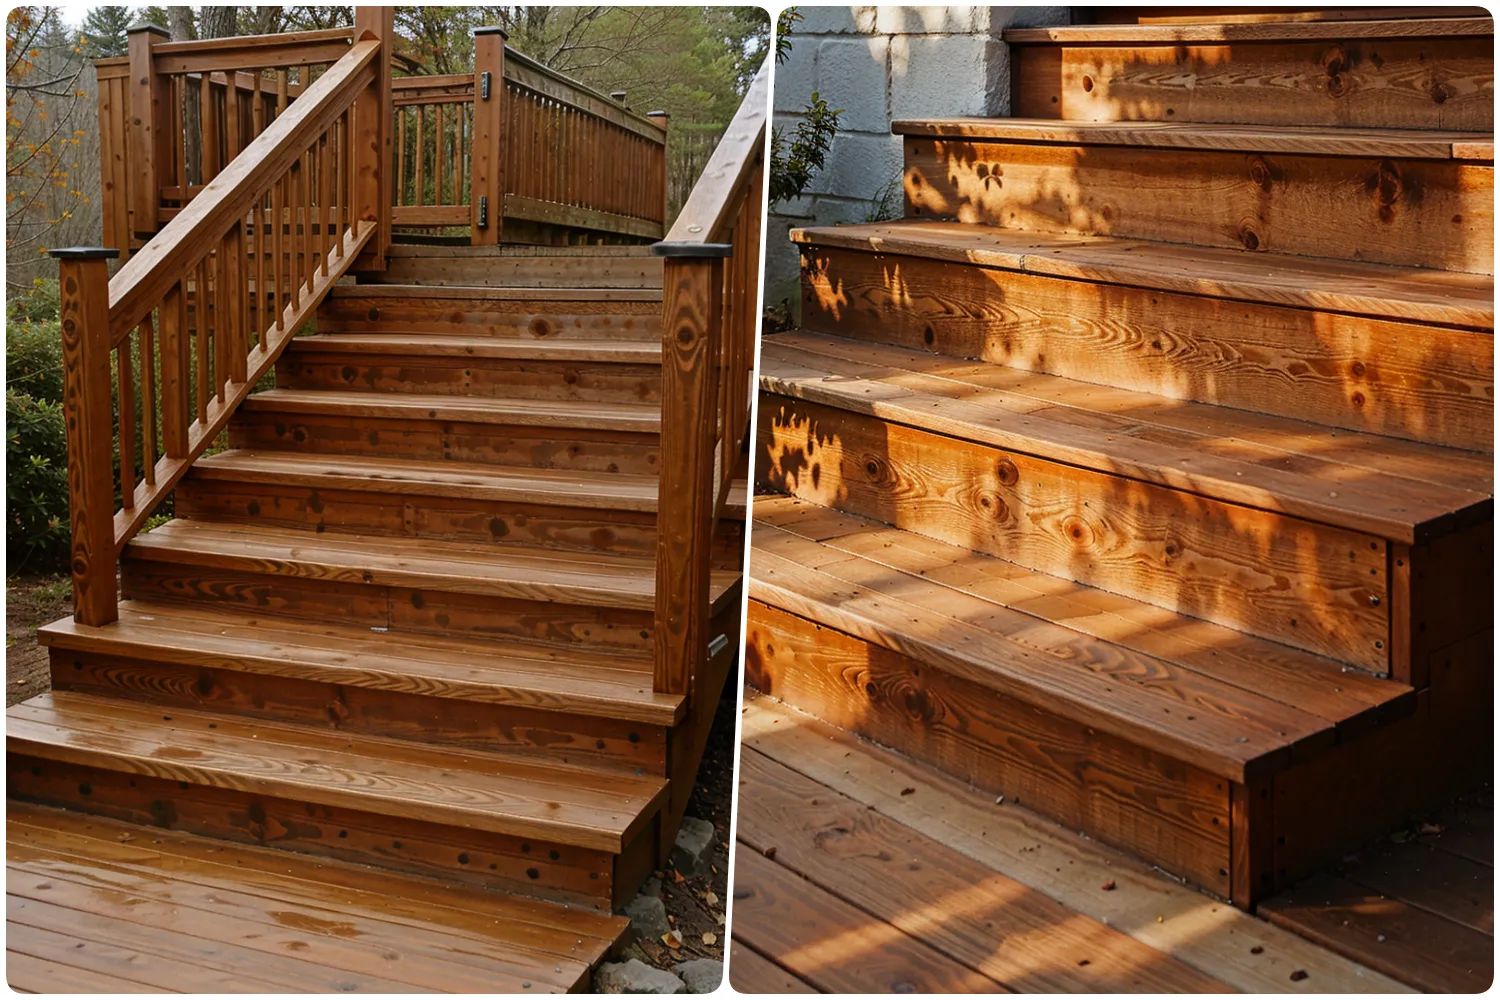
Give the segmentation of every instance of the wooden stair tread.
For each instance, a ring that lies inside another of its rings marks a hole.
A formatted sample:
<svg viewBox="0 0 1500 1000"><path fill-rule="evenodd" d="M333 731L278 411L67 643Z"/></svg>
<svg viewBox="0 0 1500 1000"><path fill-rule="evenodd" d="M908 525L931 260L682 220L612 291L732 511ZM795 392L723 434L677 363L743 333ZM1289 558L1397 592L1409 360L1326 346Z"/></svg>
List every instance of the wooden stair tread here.
<svg viewBox="0 0 1500 1000"><path fill-rule="evenodd" d="M126 985L187 991L203 976L202 989L227 989L232 982L226 957L245 958L244 978L274 992L322 985L329 990L367 989L549 992L588 987L589 973L627 929L626 919L512 894L505 894L255 846L240 845L13 801L7 811L8 894L12 900L7 946L14 953L45 956L66 974L118 975ZM19 981L11 965L11 985L47 992L60 988L66 979ZM133 960L115 962L108 951L126 948ZM67 950L53 951L59 937Z"/></svg>
<svg viewBox="0 0 1500 1000"><path fill-rule="evenodd" d="M1233 42L1259 42L1395 38L1493 36L1493 19L1485 17L1446 17L1442 18L1412 18L1359 21L1281 21L1256 23L1181 24L1099 24L1038 28L1018 28L1003 30L1002 39L1011 44L1066 43L1071 44L1120 44L1124 45Z"/></svg>
<svg viewBox="0 0 1500 1000"><path fill-rule="evenodd" d="M322 334L295 338L288 352L292 355L311 353L328 354L458 357L548 361L579 361L645 365L659 365L661 360L660 342L638 342L622 340L521 340L485 336L473 337L453 337L437 335L376 334Z"/></svg>
<svg viewBox="0 0 1500 1000"><path fill-rule="evenodd" d="M1238 782L1269 774L1324 751L1345 733L1413 708L1415 694L1408 686L1347 670L1331 661L1126 599L870 521L781 497L756 500L750 597L928 663L1001 693L1044 706L1049 710Z"/></svg>
<svg viewBox="0 0 1500 1000"><path fill-rule="evenodd" d="M1074 121L1014 118L957 117L892 121L892 133L903 135L1003 140L1049 144L1134 146L1271 153L1434 159L1493 159L1493 138L1470 132L1311 126L1189 123L1144 121L1136 122Z"/></svg>
<svg viewBox="0 0 1500 1000"><path fill-rule="evenodd" d="M653 692L651 655L576 645L493 638L462 640L304 621L197 605L161 605L138 601L121 602L119 620L104 626L79 625L70 616L39 629L39 642L55 649L206 668L229 669L311 681L494 704L504 704L671 726L679 722L685 710L685 696Z"/></svg>
<svg viewBox="0 0 1500 1000"><path fill-rule="evenodd" d="M1101 236L1063 236L1008 230L982 224L905 220L896 222L791 230L793 242L918 257L1068 278L1270 304L1490 330L1494 327L1494 277L1478 274L1163 243Z"/></svg>
<svg viewBox="0 0 1500 1000"><path fill-rule="evenodd" d="M378 284L336 285L331 298L383 298L420 300L435 299L468 299L567 302L572 301L634 302L659 302L662 297L661 289L605 287L564 287L558 288L521 286Z"/></svg>
<svg viewBox="0 0 1500 1000"><path fill-rule="evenodd" d="M1492 461L1491 456L1342 430L1203 403L1178 400L903 348L800 331L764 338L759 376L765 389L955 437L1269 511L1276 511L1409 544L1487 513L1492 507Z"/></svg>
<svg viewBox="0 0 1500 1000"><path fill-rule="evenodd" d="M498 753L440 749L405 741L144 704L58 690L10 707L7 714L7 739L10 752L124 773L145 775L516 836L537 837L582 848L618 852L651 817L666 795L666 779L552 763Z"/></svg>
<svg viewBox="0 0 1500 1000"><path fill-rule="evenodd" d="M178 519L134 538L125 549L125 556L153 561L237 569L242 571L384 586L423 588L535 601L548 601L643 610L654 610L655 561L614 554L514 546L485 546L422 539L335 534L194 521ZM733 586L740 574L721 570L711 574L711 601L717 603Z"/></svg>
<svg viewBox="0 0 1500 1000"><path fill-rule="evenodd" d="M633 404L467 396L308 390L272 389L249 396L242 405L246 411L310 414L331 414L359 418L437 420L452 422L559 428L580 427L601 430L657 434L660 426L660 406L655 404Z"/></svg>
<svg viewBox="0 0 1500 1000"><path fill-rule="evenodd" d="M194 464L189 479L286 484L308 487L411 495L464 497L517 502L654 513L657 505L657 477L623 473L596 473L443 461L235 449L204 457Z"/></svg>

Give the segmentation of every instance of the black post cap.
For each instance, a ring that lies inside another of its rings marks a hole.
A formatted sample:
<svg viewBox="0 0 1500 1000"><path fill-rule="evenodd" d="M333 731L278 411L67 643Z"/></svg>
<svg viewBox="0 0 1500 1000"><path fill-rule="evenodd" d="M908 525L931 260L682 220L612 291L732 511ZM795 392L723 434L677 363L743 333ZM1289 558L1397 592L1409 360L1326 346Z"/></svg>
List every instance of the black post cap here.
<svg viewBox="0 0 1500 1000"><path fill-rule="evenodd" d="M99 247L73 247L69 248L59 248L48 250L49 255L55 259L62 260L84 260L113 259L118 258L120 253L118 249Z"/></svg>
<svg viewBox="0 0 1500 1000"><path fill-rule="evenodd" d="M501 36L502 40L508 40L508 34L500 26L485 26L473 28L473 36L497 34Z"/></svg>
<svg viewBox="0 0 1500 1000"><path fill-rule="evenodd" d="M163 37L170 38L170 33L167 29L157 25L146 23L142 23L127 28L127 35L144 31L158 34Z"/></svg>
<svg viewBox="0 0 1500 1000"><path fill-rule="evenodd" d="M706 243L689 241L677 242L660 241L651 246L652 254L660 257L697 259L728 258L733 255L733 246L729 244Z"/></svg>

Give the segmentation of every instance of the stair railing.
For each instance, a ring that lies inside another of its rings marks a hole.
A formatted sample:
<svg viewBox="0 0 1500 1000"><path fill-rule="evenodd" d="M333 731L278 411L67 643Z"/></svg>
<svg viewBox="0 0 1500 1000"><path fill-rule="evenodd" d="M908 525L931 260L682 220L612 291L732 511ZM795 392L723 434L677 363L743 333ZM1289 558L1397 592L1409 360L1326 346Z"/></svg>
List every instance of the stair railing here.
<svg viewBox="0 0 1500 1000"><path fill-rule="evenodd" d="M710 577L713 538L735 479L742 476L748 455L754 352L758 316L769 62L761 68L666 239L652 248L664 261L662 324L662 399L656 579L654 690L687 695L709 651Z"/></svg>
<svg viewBox="0 0 1500 1000"><path fill-rule="evenodd" d="M59 260L75 614L80 624L101 625L117 619L116 571L120 552L214 439L338 278L378 239L388 199L389 68L383 50L391 36L389 8L361 8L354 40L333 63L211 179L110 279L107 262L117 249L54 250Z"/></svg>

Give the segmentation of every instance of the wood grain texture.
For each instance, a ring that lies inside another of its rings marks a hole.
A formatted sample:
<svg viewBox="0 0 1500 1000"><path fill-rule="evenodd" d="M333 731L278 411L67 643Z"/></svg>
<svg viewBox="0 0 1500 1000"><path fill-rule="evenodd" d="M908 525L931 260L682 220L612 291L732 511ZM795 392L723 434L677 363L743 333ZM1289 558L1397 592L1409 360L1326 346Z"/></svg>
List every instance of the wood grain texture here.
<svg viewBox="0 0 1500 1000"><path fill-rule="evenodd" d="M728 961L730 986L737 992L755 994L817 993L816 989L736 940L730 940Z"/></svg>
<svg viewBox="0 0 1500 1000"><path fill-rule="evenodd" d="M1384 542L1376 538L1053 463L786 397L761 407L761 449L757 474L768 487L1038 570L1380 672L1387 670L1389 629Z"/></svg>
<svg viewBox="0 0 1500 1000"><path fill-rule="evenodd" d="M405 743L344 734L338 737L285 724L234 720L183 709L164 719L158 710L71 692L57 692L12 708L8 718L7 741L11 750L72 764L304 801L517 836L534 836L591 849L616 850L653 812L666 787L660 780L548 765L470 751L464 758L442 750L419 750ZM317 754L318 766L308 767L306 754Z"/></svg>
<svg viewBox="0 0 1500 1000"><path fill-rule="evenodd" d="M1440 129L1485 132L1493 128L1493 27L1488 18L1279 25L1099 26L1088 28L1086 40L1073 41L1067 29L1042 29L1014 49L1013 92L1018 96L1013 111L1018 116L1101 121L1128 120Z"/></svg>
<svg viewBox="0 0 1500 1000"><path fill-rule="evenodd" d="M763 853L774 846L776 861L911 935L993 978L1014 992L1168 991L1221 992L1226 986L1058 903L751 750L742 757L740 813L737 830L742 843Z"/></svg>
<svg viewBox="0 0 1500 1000"><path fill-rule="evenodd" d="M764 955L774 956L778 964L821 991L843 993L940 992L1002 992L1000 984L946 956L895 927L807 881L741 844L736 857L734 900L734 938Z"/></svg>
<svg viewBox="0 0 1500 1000"><path fill-rule="evenodd" d="M1073 465L1401 542L1430 538L1488 517L1493 481L1488 456L1397 442L1355 433L1331 434L1312 425L1188 402L1169 402L1147 394L935 356L924 352L794 332L770 337L763 346L762 385L773 392Z"/></svg>
<svg viewBox="0 0 1500 1000"><path fill-rule="evenodd" d="M518 256L502 247L481 248L484 253L470 252L470 248L405 247L393 246L387 269L377 280L403 285L420 284L426 288L436 286L483 286L537 288L606 288L660 290L663 260L636 252L636 248L574 248L526 247L527 253ZM613 249L633 251L625 254L609 254ZM550 254L555 250L567 253Z"/></svg>
<svg viewBox="0 0 1500 1000"><path fill-rule="evenodd" d="M1075 829L1144 857L1223 896L1229 892L1229 797L1224 780L1015 698L1004 698L935 667L752 601L746 656L746 681L758 690L840 728L876 742Z"/></svg>
<svg viewBox="0 0 1500 1000"><path fill-rule="evenodd" d="M793 242L914 256L1024 272L1244 301L1471 328L1492 332L1494 325L1493 277L1486 275L1275 255L1247 256L1243 251L1209 247L1185 247L1109 237L1072 237L1014 232L982 225L907 220L891 223L791 230Z"/></svg>
<svg viewBox="0 0 1500 1000"><path fill-rule="evenodd" d="M581 299L513 296L496 299L461 289L465 296L426 295L428 289L402 286L400 297L381 294L345 294L336 296L319 314L318 334L421 334L504 339L552 343L605 340L645 344L659 341L659 293L622 295ZM383 291L385 286L373 286L371 291Z"/></svg>
<svg viewBox="0 0 1500 1000"><path fill-rule="evenodd" d="M908 256L812 246L805 248L802 324L805 329L980 361L1176 399L1228 406L1336 427L1453 447L1493 450L1493 341L1489 334L1322 311L1006 271Z"/></svg>
<svg viewBox="0 0 1500 1000"><path fill-rule="evenodd" d="M1489 274L1493 269L1493 167L1455 161L1287 153L1165 149L1094 144L1068 145L910 136L905 141L906 216L1001 226L1014 231L1127 238Z"/></svg>
<svg viewBox="0 0 1500 1000"><path fill-rule="evenodd" d="M1147 863L1114 851L1011 801L997 803L993 794L838 729L763 696L747 697L741 730L746 754L755 750L861 805L1053 898L1239 990L1300 993L1340 991L1403 992L1401 984L1162 875ZM1308 973L1308 979L1290 979L1297 968Z"/></svg>

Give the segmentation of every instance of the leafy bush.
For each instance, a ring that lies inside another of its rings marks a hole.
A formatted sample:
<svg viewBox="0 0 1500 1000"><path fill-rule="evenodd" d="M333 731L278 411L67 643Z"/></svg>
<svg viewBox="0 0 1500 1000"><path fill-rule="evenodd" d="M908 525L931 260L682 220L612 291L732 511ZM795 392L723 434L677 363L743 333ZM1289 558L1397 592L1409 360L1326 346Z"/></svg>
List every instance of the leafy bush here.
<svg viewBox="0 0 1500 1000"><path fill-rule="evenodd" d="M842 109L830 109L815 91L806 107L789 140L779 126L772 130L769 153L770 167L769 197L772 205L800 197L811 181L813 174L824 167L826 157L839 126ZM803 18L796 7L787 7L778 16L776 44L776 59L778 64L783 63L790 52L790 30Z"/></svg>
<svg viewBox="0 0 1500 1000"><path fill-rule="evenodd" d="M63 570L67 565L70 532L68 503L66 435L61 401L36 399L25 392L7 388L6 448L7 468L7 553L12 573L18 570Z"/></svg>

